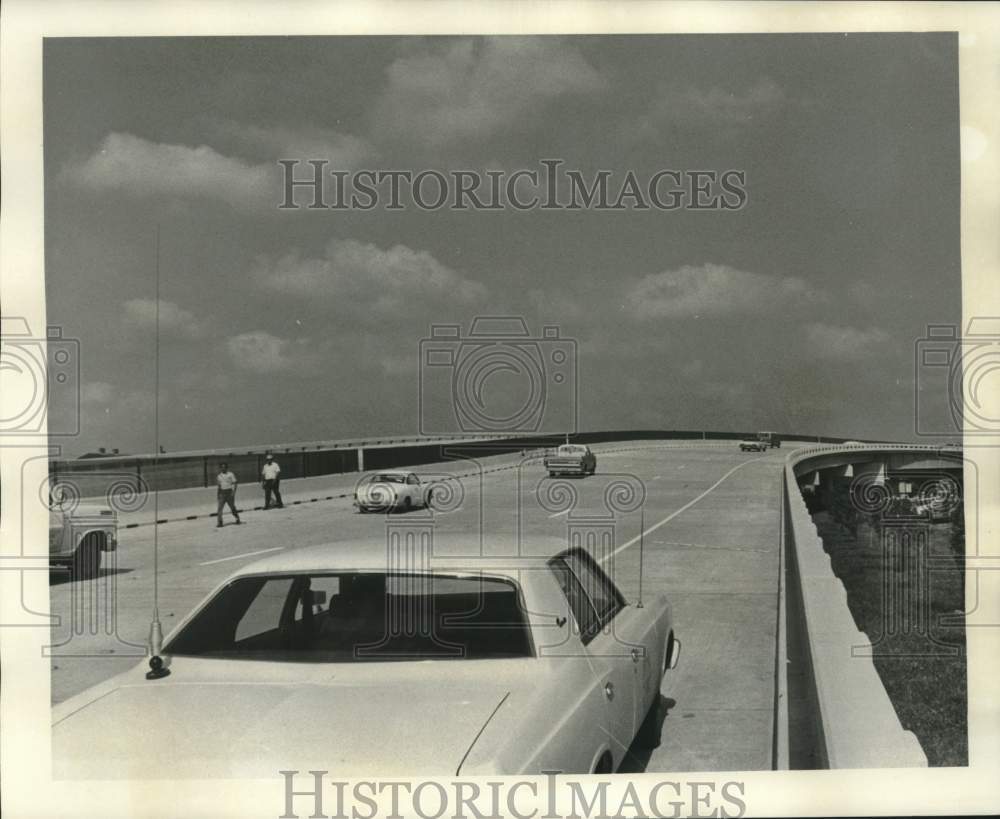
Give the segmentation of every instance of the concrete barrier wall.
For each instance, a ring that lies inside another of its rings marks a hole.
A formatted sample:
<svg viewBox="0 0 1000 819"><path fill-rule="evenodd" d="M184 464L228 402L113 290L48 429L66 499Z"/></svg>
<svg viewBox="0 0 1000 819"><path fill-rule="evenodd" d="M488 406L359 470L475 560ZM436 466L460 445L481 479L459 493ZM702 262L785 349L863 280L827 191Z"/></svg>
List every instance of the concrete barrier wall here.
<svg viewBox="0 0 1000 819"><path fill-rule="evenodd" d="M790 767L866 768L871 767L927 767L927 759L915 735L903 728L870 656L860 656L871 646L867 636L857 628L848 606L846 588L836 575L799 490L796 475L814 469L817 462L828 463L831 455L841 454L845 465L860 453L867 458L872 452L933 451L932 447L897 445L803 448L790 455L786 463L784 487L785 523L783 528L788 648L786 675L789 732L777 742L785 745ZM803 747L803 737L809 738L812 748Z"/></svg>
<svg viewBox="0 0 1000 819"><path fill-rule="evenodd" d="M123 485L145 491L204 487L213 486L220 462L226 461L242 483L258 481L265 453L272 452L281 466L283 478L311 477L357 471L360 453L365 469L381 469L438 462L456 457L471 457L500 454L516 450L555 446L567 440L565 435L532 435L528 436L490 435L471 438L384 437L300 444L286 444L153 455L117 456L50 461L50 481L70 484L80 497L94 498L107 495L113 487L120 492ZM757 435L750 431L658 430L614 430L577 433L569 436L570 442L593 443L633 440L736 440ZM839 443L842 439L779 432L781 440Z"/></svg>
<svg viewBox="0 0 1000 819"><path fill-rule="evenodd" d="M168 490L213 486L220 463L226 462L242 483L259 481L265 454L271 451L279 463L285 479L318 476L358 471L359 451L376 453L371 468L439 461L432 455L456 440L452 438L381 437L350 441L213 450L155 455L117 456L50 461L50 482L70 484L80 497L94 498L107 495L113 487L119 491L123 483L142 490ZM486 439L471 439L483 442L510 437L497 435Z"/></svg>

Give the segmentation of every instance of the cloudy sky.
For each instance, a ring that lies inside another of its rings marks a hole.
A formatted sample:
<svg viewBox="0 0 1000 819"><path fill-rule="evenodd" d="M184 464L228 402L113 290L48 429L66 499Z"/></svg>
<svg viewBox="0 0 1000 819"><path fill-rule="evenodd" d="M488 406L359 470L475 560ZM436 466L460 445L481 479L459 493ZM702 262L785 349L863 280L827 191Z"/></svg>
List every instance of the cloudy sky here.
<svg viewBox="0 0 1000 819"><path fill-rule="evenodd" d="M417 431L420 343L434 323L464 323L479 315L521 315L534 333L551 324L577 345L580 428L768 429L863 438L914 438L914 346L928 325L960 320L958 77L954 35L800 35L482 38L286 38L46 40L45 52L46 259L48 319L81 344L81 436L66 447L71 454L105 445L131 452L152 451L156 228L160 226L161 440L168 451ZM601 169L646 180L659 169L745 171L747 202L741 210L527 210L282 210L281 158L324 159L336 169L538 170L540 159L557 158L588 176ZM521 387L502 371L487 385L494 395Z"/></svg>

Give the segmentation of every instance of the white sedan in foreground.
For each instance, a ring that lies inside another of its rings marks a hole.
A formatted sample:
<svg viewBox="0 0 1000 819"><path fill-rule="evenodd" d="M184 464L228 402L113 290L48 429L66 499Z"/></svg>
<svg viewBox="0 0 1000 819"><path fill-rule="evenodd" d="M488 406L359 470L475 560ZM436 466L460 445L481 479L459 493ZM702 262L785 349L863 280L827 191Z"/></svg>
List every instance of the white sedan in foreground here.
<svg viewBox="0 0 1000 819"><path fill-rule="evenodd" d="M433 558L433 563L413 567L367 542L312 547L266 558L233 575L181 622L146 668L144 663L54 707L53 761L56 778L275 777L278 770L328 770L340 777L372 775L428 776L613 772L634 740L658 745L663 717L661 683L678 656L669 603L661 596L631 605L588 552L557 542L533 543L549 557L481 557L514 550L514 542L489 542L482 553L478 537L441 536L434 553L472 552L475 557Z"/></svg>

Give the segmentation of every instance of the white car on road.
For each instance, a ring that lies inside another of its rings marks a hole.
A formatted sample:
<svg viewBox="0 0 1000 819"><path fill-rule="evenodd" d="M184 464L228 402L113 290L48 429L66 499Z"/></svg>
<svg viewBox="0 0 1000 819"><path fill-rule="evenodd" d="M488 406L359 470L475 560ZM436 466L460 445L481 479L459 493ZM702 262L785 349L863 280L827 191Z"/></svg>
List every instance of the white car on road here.
<svg viewBox="0 0 1000 819"><path fill-rule="evenodd" d="M390 512L396 510L408 511L409 509L429 506L431 501L431 487L423 483L415 473L407 471L382 471L370 475L359 482L354 495L354 504L360 513L375 511Z"/></svg>
<svg viewBox="0 0 1000 819"><path fill-rule="evenodd" d="M557 539L533 540L528 556L517 556L523 542L493 537L481 546L478 535L440 535L441 554L426 561L401 548L399 560L372 542L337 543L289 551L248 565L221 584L169 635L159 655L133 668L61 703L53 709L53 773L56 778L273 778L278 770L328 770L343 778L367 775L454 776L614 772L631 747L659 745L666 703L660 687L679 657L670 606L665 596L648 596L641 607L627 600L591 554Z"/></svg>

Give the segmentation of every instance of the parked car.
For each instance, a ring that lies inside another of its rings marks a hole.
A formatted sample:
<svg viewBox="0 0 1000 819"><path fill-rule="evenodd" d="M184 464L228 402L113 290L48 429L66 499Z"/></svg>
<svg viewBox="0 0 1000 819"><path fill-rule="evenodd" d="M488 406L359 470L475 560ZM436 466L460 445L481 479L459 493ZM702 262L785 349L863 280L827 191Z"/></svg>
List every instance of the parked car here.
<svg viewBox="0 0 1000 819"><path fill-rule="evenodd" d="M69 699L53 708L53 765L56 778L273 777L275 770L331 770L344 777L367 775L443 776L613 772L636 737L648 746L658 744L662 723L661 684L680 654L669 603L663 595L644 599L642 608L629 602L590 554L556 539L531 543L535 557L481 557L517 553L518 544L505 538L478 543L478 536L440 535L435 541L435 555L475 554L471 557L433 557L433 564L388 560L382 542L339 543L290 551L248 565L221 584L167 637L161 652L142 664Z"/></svg>
<svg viewBox="0 0 1000 819"><path fill-rule="evenodd" d="M765 441L757 439L747 439L740 441L739 445L740 451L767 451L770 445Z"/></svg>
<svg viewBox="0 0 1000 819"><path fill-rule="evenodd" d="M54 504L50 510L49 537L49 558L52 565L70 567L73 579L91 579L99 574L104 552L116 551L117 545L118 520L116 511L107 505L85 504L77 506Z"/></svg>
<svg viewBox="0 0 1000 819"><path fill-rule="evenodd" d="M429 506L431 499L431 488L427 485L423 484L415 473L407 471L384 471L372 474L359 484L354 495L354 505L360 513L375 511L389 512L400 509L406 511L412 508Z"/></svg>
<svg viewBox="0 0 1000 819"><path fill-rule="evenodd" d="M543 462L551 477L562 474L591 475L596 471L596 457L588 446L576 444L565 444L560 446L553 452L546 455Z"/></svg>

